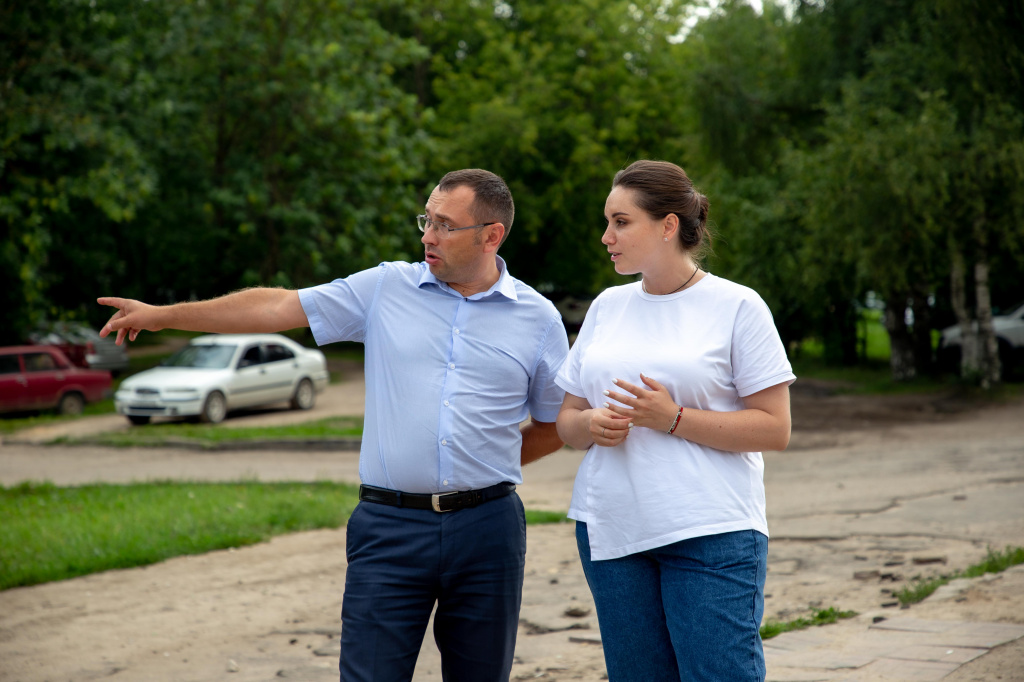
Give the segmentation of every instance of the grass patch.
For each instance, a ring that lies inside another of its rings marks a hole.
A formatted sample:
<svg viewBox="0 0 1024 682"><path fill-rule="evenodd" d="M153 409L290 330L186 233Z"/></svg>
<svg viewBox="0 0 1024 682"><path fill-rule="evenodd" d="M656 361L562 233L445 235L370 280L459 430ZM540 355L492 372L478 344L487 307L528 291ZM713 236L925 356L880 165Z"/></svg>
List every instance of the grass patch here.
<svg viewBox="0 0 1024 682"><path fill-rule="evenodd" d="M25 484L0 490L0 578L0 589L66 579L106 570L147 565L176 556L254 544L279 534L319 528L339 528L357 503L357 486L335 483L164 483L135 485L93 485L77 487Z"/></svg>
<svg viewBox="0 0 1024 682"><path fill-rule="evenodd" d="M893 381L889 364L875 361L847 367L827 365L822 359L802 355L791 360L794 372L799 378L823 380L834 384L837 393L887 395L942 392L960 387L955 377L920 377L904 381Z"/></svg>
<svg viewBox="0 0 1024 682"><path fill-rule="evenodd" d="M786 622L768 621L759 629L762 640L769 639L785 632L805 629L834 623L841 619L852 618L859 614L853 611L842 611L832 607L825 609L815 610L810 617L803 617Z"/></svg>
<svg viewBox="0 0 1024 682"><path fill-rule="evenodd" d="M299 424L262 427L228 427L217 425L182 423L160 424L133 428L126 431L109 432L80 439L62 437L54 442L65 444L79 444L84 443L116 447L140 447L187 443L212 447L228 442L298 441L361 437L362 431L362 417L333 417Z"/></svg>
<svg viewBox="0 0 1024 682"><path fill-rule="evenodd" d="M562 523L570 521L565 513L535 510L527 510L525 511L527 525L537 525L555 523Z"/></svg>
<svg viewBox="0 0 1024 682"><path fill-rule="evenodd" d="M957 578L974 578L990 573L999 573L1010 567L1024 563L1024 547L1016 547L1008 546L1002 551L994 550L990 547L987 551L986 557L980 562L960 571L930 579L916 579L909 585L894 593L901 605L909 605L923 601L940 587Z"/></svg>
<svg viewBox="0 0 1024 682"><path fill-rule="evenodd" d="M342 527L358 502L358 486L331 482L303 483L271 483L249 482L222 483L162 482L126 485L103 484L73 487L25 483L0 491L0 590L67 579L102 571L148 565L177 556L195 554L258 543L277 535L306 530ZM527 510L527 524L563 522L566 514Z"/></svg>
<svg viewBox="0 0 1024 682"><path fill-rule="evenodd" d="M75 420L87 416L94 416L115 413L113 398L97 402L86 404L82 415L70 416L60 415L52 412L42 411L35 413L21 413L0 418L0 435L9 435L21 430L44 425Z"/></svg>

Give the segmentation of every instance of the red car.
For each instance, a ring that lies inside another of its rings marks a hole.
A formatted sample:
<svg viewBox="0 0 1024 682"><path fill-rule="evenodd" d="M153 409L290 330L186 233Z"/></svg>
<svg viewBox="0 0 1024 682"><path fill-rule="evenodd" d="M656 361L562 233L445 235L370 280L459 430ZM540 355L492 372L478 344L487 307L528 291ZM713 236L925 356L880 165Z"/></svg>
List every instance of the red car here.
<svg viewBox="0 0 1024 682"><path fill-rule="evenodd" d="M51 346L15 346L0 348L0 413L40 410L54 408L61 414L80 414L86 402L95 402L111 395L111 374L107 371L83 369L75 366L59 349Z"/></svg>

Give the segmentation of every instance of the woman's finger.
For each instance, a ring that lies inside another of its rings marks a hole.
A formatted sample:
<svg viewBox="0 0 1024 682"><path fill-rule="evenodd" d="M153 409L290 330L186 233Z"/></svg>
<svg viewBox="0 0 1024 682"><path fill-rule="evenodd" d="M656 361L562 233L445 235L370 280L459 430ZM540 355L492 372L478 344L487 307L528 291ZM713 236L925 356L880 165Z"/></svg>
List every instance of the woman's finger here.
<svg viewBox="0 0 1024 682"><path fill-rule="evenodd" d="M604 403L604 407L616 415L623 417L629 417L634 410L630 407L626 407L609 403Z"/></svg>
<svg viewBox="0 0 1024 682"><path fill-rule="evenodd" d="M630 395L630 396L606 390L602 393L609 398L623 404L632 406L638 397ZM609 403L605 403L606 407Z"/></svg>
<svg viewBox="0 0 1024 682"><path fill-rule="evenodd" d="M641 379L647 386L656 391L660 391L665 390L665 387L657 381L652 378L641 373Z"/></svg>
<svg viewBox="0 0 1024 682"><path fill-rule="evenodd" d="M646 389L620 379L613 379L613 383L620 388L627 391L635 396L639 397Z"/></svg>

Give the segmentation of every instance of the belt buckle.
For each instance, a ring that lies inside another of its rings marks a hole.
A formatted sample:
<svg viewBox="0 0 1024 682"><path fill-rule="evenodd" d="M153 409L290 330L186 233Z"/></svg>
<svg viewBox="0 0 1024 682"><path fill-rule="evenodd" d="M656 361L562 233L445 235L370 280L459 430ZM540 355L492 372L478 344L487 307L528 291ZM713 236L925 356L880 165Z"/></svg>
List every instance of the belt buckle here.
<svg viewBox="0 0 1024 682"><path fill-rule="evenodd" d="M432 508L435 512L442 513L454 511L453 509L444 510L440 508L440 498L458 494L455 492L449 492L447 493L435 493L431 495L431 504Z"/></svg>

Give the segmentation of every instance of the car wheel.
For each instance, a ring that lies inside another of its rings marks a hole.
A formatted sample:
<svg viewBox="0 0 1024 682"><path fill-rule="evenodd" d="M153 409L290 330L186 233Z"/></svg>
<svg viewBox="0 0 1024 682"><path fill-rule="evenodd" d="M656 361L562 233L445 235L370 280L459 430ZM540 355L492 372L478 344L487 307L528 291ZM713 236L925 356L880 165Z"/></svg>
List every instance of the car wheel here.
<svg viewBox="0 0 1024 682"><path fill-rule="evenodd" d="M205 423L219 423L223 421L226 415L226 401L223 394L218 391L213 391L208 395L200 416L200 420Z"/></svg>
<svg viewBox="0 0 1024 682"><path fill-rule="evenodd" d="M302 379L299 383L291 400L291 405L292 409L303 410L309 410L314 406L316 396L312 382L308 379Z"/></svg>
<svg viewBox="0 0 1024 682"><path fill-rule="evenodd" d="M151 420L151 416L128 416L128 420L129 420L131 424L139 426L148 425Z"/></svg>
<svg viewBox="0 0 1024 682"><path fill-rule="evenodd" d="M70 392L61 397L57 410L60 415L80 415L83 411L85 403L84 397L80 393Z"/></svg>

